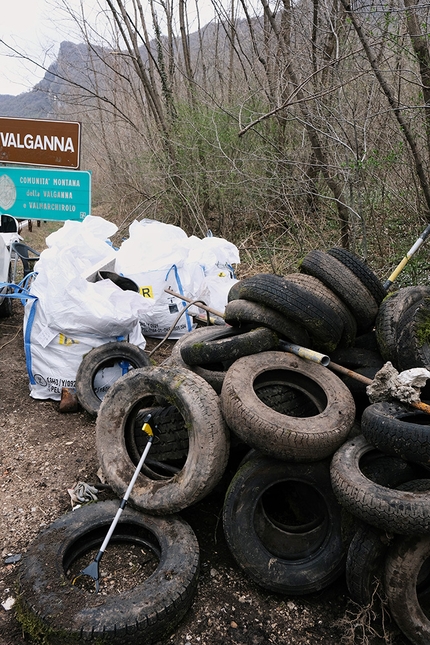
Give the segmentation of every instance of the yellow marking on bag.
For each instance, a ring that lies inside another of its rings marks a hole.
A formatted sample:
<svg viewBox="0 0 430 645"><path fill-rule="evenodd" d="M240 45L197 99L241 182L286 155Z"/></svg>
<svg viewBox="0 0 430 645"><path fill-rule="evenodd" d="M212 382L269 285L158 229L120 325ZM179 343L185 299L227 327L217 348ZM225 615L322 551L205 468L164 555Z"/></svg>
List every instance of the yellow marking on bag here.
<svg viewBox="0 0 430 645"><path fill-rule="evenodd" d="M148 298L154 298L154 296L152 286L140 286L139 288L139 292L143 297Z"/></svg>
<svg viewBox="0 0 430 645"><path fill-rule="evenodd" d="M65 345L69 346L75 344L79 344L79 341L73 339L68 337L61 333L59 333L59 339L58 341L60 345Z"/></svg>

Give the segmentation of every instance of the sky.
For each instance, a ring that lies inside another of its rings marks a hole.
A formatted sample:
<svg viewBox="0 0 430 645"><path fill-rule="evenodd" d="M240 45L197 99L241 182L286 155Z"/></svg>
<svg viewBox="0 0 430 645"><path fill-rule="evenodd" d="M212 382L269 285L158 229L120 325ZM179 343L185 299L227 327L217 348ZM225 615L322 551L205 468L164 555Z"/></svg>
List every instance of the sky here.
<svg viewBox="0 0 430 645"><path fill-rule="evenodd" d="M96 24L99 30L102 19L101 7L106 7L104 0L13 0L9 2L2 0L2 8L0 24L0 40L8 44L9 48L0 42L0 94L9 94L16 95L29 90L43 78L45 71L29 61L24 61L11 52L10 47L24 53L31 59L47 67L55 59L60 42L67 40L82 43L82 39L64 9L64 4L79 12L81 3L90 24ZM203 24L212 19L211 0L195 0L203 10Z"/></svg>

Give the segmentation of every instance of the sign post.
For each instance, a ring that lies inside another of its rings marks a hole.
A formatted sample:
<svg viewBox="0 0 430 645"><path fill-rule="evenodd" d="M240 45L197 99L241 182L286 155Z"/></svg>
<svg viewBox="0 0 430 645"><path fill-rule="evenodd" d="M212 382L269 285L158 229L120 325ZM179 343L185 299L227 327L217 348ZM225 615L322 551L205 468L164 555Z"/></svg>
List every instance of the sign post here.
<svg viewBox="0 0 430 645"><path fill-rule="evenodd" d="M17 118L0 117L0 162L53 167L79 168L80 162L80 143L81 131L79 122L51 121L41 119L37 120Z"/></svg>
<svg viewBox="0 0 430 645"><path fill-rule="evenodd" d="M82 171L30 168L20 168L0 166L0 214L6 213L20 219L33 219L51 221L82 220L91 213L91 173L87 171Z"/></svg>

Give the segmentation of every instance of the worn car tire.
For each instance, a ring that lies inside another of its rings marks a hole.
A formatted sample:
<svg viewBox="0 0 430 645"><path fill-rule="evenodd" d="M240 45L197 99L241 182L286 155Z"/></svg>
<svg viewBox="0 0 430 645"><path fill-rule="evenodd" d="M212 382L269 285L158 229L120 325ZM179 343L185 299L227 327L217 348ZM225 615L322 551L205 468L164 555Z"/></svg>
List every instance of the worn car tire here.
<svg viewBox="0 0 430 645"><path fill-rule="evenodd" d="M428 330L430 315L430 297L426 297L421 301L410 307L408 311L402 316L399 327L396 339L398 371L400 372L417 367L422 367L428 369L430 366L430 338Z"/></svg>
<svg viewBox="0 0 430 645"><path fill-rule="evenodd" d="M395 535L363 523L358 528L349 545L346 562L346 581L350 597L355 602L364 607L372 605L375 594L383 584L384 571L386 555L390 545L393 541ZM395 487L400 490L414 492L430 491L430 479L409 481Z"/></svg>
<svg viewBox="0 0 430 645"><path fill-rule="evenodd" d="M385 362L390 361L397 370L398 368L398 347L397 338L402 326L400 322L405 313L413 306L421 301L426 297L430 296L430 287L422 285L401 288L394 293L390 293L381 303L375 323L375 329L378 346L381 354Z"/></svg>
<svg viewBox="0 0 430 645"><path fill-rule="evenodd" d="M330 487L329 466L327 460L309 464L295 464L262 456L257 454L246 459L233 478L226 494L223 510L223 527L229 549L240 566L257 584L271 591L301 595L314 592L324 588L341 575L344 570L345 550L341 535L341 511Z"/></svg>
<svg viewBox="0 0 430 645"><path fill-rule="evenodd" d="M273 308L262 304L242 299L238 299L229 301L225 307L224 316L226 323L235 327L240 327L249 325L260 326L264 326L274 330L283 338L294 344L300 345L306 347L310 347L310 339L308 334L302 326L288 318Z"/></svg>
<svg viewBox="0 0 430 645"><path fill-rule="evenodd" d="M421 587L423 586L428 599L428 564L430 556L430 537L426 535L418 536L397 537L386 557L384 585L390 612L401 631L414 645L427 645L430 641L430 620L428 616L428 605L425 613L420 602ZM427 580L424 573L426 567Z"/></svg>
<svg viewBox="0 0 430 645"><path fill-rule="evenodd" d="M222 477L228 460L229 448L228 432L221 413L218 396L209 384L191 371L178 367L166 367L160 366L136 369L119 378L109 390L100 407L96 423L96 444L99 461L106 480L119 496L123 495L133 475L135 467L128 445L134 433L134 424L140 409L154 406L154 397L166 400L165 405L173 405L180 411L188 430L189 447L185 464L181 470L168 479L156 480L141 473L138 477L130 496L130 504L140 509L156 514L175 513L195 503L207 495Z"/></svg>
<svg viewBox="0 0 430 645"><path fill-rule="evenodd" d="M362 283L372 295L378 305L380 304L386 295L386 291L382 283L370 267L355 254L348 250L340 247L333 247L326 252L334 257L359 278Z"/></svg>
<svg viewBox="0 0 430 645"><path fill-rule="evenodd" d="M357 331L357 323L349 309L337 295L319 279L311 275L307 275L303 273L297 273L286 276L287 280L299 286L310 295L308 297L318 297L324 303L329 305L332 311L340 322L342 327L342 331L338 346L349 347L354 343Z"/></svg>
<svg viewBox="0 0 430 645"><path fill-rule="evenodd" d="M298 461L315 461L331 455L345 439L354 421L355 407L351 393L338 377L322 366L290 354L278 352L265 352L260 354L241 358L230 367L225 377L220 398L222 410L228 426L248 445L277 458ZM259 387L270 384L280 384L305 394L310 401L309 416L299 417L281 413L262 403L256 391Z"/></svg>
<svg viewBox="0 0 430 645"><path fill-rule="evenodd" d="M206 364L204 366L198 365L188 365L183 359L181 353L181 345L187 340L188 334L184 334L175 344L172 349L170 357L163 362L164 366L175 365L191 370L209 383L218 394L221 392L223 381L230 362L218 362ZM205 339L208 327L201 327L192 331L193 337L197 342L201 337Z"/></svg>
<svg viewBox="0 0 430 645"><path fill-rule="evenodd" d="M122 362L126 364L125 370L133 369L152 365L151 361L142 349L132 344L125 341L106 343L89 351L82 359L76 375L76 394L81 405L87 412L93 416L97 416L102 400L95 390L94 385L94 380L97 374L102 370L106 368ZM110 382L104 390L104 394L111 385Z"/></svg>
<svg viewBox="0 0 430 645"><path fill-rule="evenodd" d="M364 410L361 421L362 433L370 443L380 450L390 455L398 456L405 460L425 464L430 464L430 415L401 403L384 401L370 405Z"/></svg>
<svg viewBox="0 0 430 645"><path fill-rule="evenodd" d="M368 524L362 524L357 529L348 547L346 563L346 582L350 598L356 603L364 607L372 605L375 594L380 586L383 573L386 551L393 536Z"/></svg>
<svg viewBox="0 0 430 645"><path fill-rule="evenodd" d="M305 256L300 265L301 271L318 279L336 295L346 306L352 314L356 322L358 333L366 333L373 326L378 310L378 303L371 293L354 272L333 256L320 250L312 250Z"/></svg>
<svg viewBox="0 0 430 645"><path fill-rule="evenodd" d="M319 296L310 294L308 290L284 277L271 274L258 274L254 276L242 279L235 284L234 295L237 298L248 300L272 307L285 316L304 327L312 340L312 348L321 351L331 351L336 348L343 334L343 327L342 322L327 302Z"/></svg>
<svg viewBox="0 0 430 645"><path fill-rule="evenodd" d="M430 498L428 493L394 490L369 480L360 468L360 459L374 448L362 434L347 441L337 450L332 459L331 468L331 475L333 490L339 502L348 510L363 521L378 528L403 535L418 535L427 533L430 528Z"/></svg>
<svg viewBox="0 0 430 645"><path fill-rule="evenodd" d="M228 326L229 327L208 327L196 337L193 332L189 333L181 344L180 348L181 356L185 363L192 366L219 363L227 360L231 361L247 355L269 350L278 346L279 340L278 335L273 330L263 327L241 329Z"/></svg>
<svg viewBox="0 0 430 645"><path fill-rule="evenodd" d="M67 572L72 563L91 551L99 548L118 509L118 502L109 501L84 506L59 518L31 543L20 567L20 602L24 628L29 625L28 612L34 613L45 632L43 642L58 645L87 641L127 645L133 645L137 642L152 643L167 636L185 615L191 603L196 590L199 567L199 547L194 533L190 526L178 516L156 518L128 508L124 508L110 543L129 543L150 549L159 560L156 570L138 585L119 594L86 593L68 579Z"/></svg>

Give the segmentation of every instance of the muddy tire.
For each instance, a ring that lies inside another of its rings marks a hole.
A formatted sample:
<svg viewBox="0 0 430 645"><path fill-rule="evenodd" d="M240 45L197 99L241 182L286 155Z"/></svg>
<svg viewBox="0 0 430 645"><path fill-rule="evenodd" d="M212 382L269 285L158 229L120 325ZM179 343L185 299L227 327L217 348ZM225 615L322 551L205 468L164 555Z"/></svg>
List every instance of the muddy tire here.
<svg viewBox="0 0 430 645"><path fill-rule="evenodd" d="M180 345L181 356L185 363L190 366L220 363L224 361L232 361L241 357L276 348L279 342L278 335L272 330L264 327L240 329L231 327L207 327L200 333L198 339L191 331Z"/></svg>
<svg viewBox="0 0 430 645"><path fill-rule="evenodd" d="M290 342L296 344L306 347L310 347L310 339L308 334L304 328L291 320L271 307L261 304L241 299L237 299L227 303L224 314L226 323L235 327L240 327L250 325L267 327L278 333L281 337Z"/></svg>
<svg viewBox="0 0 430 645"><path fill-rule="evenodd" d="M155 439L151 447L151 455L147 457L145 464L150 464L152 460L163 462L174 462L186 459L189 447L188 432L183 418L179 411L175 406L166 406L165 407L151 408L142 410L138 413L134 427L134 445L136 449L136 453L135 460L138 461L147 444L147 436L142 430L143 421L148 413L152 414L149 424L153 430Z"/></svg>
<svg viewBox="0 0 430 645"><path fill-rule="evenodd" d="M133 369L152 365L151 361L142 349L132 344L125 341L119 342L109 342L93 349L84 356L77 371L76 380L76 393L80 404L91 416L96 416L101 404L102 398L113 382L108 378L104 386L100 388L95 388L95 382L96 375L105 369L117 365L125 364L123 368L126 371Z"/></svg>
<svg viewBox="0 0 430 645"><path fill-rule="evenodd" d="M221 479L226 466L229 450L229 441L226 427L221 412L217 395L211 386L199 376L188 370L178 367L159 367L136 369L119 378L109 390L100 407L96 425L96 446L100 464L106 479L118 496L122 497L133 475L135 468L130 448L130 437L134 435L135 420L140 409L154 406L154 397L163 399L166 405L173 405L179 410L188 430L189 449L185 463L182 469L169 478L155 479L141 473L130 495L130 504L142 510L157 514L175 513L195 503L207 495Z"/></svg>
<svg viewBox="0 0 430 645"><path fill-rule="evenodd" d="M198 365L190 366L183 359L181 353L181 346L186 340L189 334L185 334L177 341L173 347L170 357L163 362L163 365L170 366L176 365L190 370L198 375L211 385L216 392L220 394L224 378L230 362L219 362L207 364L203 366ZM206 338L206 334L207 326L201 328L197 328L191 332L197 342L202 337Z"/></svg>
<svg viewBox="0 0 430 645"><path fill-rule="evenodd" d="M74 562L87 553L100 547L118 508L119 502L111 501L84 506L58 519L32 542L22 561L20 572L20 601L26 612L34 613L46 632L44 642L59 645L91 640L116 644L133 645L137 642L152 643L167 636L185 615L191 603L196 590L199 565L199 547L192 528L179 517L155 518L125 507L109 544L128 543L153 552L159 561L154 572L136 586L119 594L88 593L73 584L66 574Z"/></svg>
<svg viewBox="0 0 430 645"><path fill-rule="evenodd" d="M363 434L369 443L389 455L398 456L405 460L425 464L430 464L430 443L429 436L430 416L424 413L397 402L378 402L367 407L363 413L361 422Z"/></svg>
<svg viewBox="0 0 430 645"><path fill-rule="evenodd" d="M345 249L338 247L333 247L327 251L328 254L335 258L359 278L363 285L366 287L377 303L379 305L386 295L386 291L383 285L379 279L366 263L353 253Z"/></svg>
<svg viewBox="0 0 430 645"><path fill-rule="evenodd" d="M333 457L331 467L331 475L333 490L340 504L357 517L369 524L386 531L406 535L419 535L427 533L430 528L430 499L428 493L394 490L376 483L368 479L360 468L360 459L375 448L361 435L344 443L336 452Z"/></svg>
<svg viewBox="0 0 430 645"><path fill-rule="evenodd" d="M273 352L265 352L260 354L239 359L229 369L225 377L220 398L222 410L228 426L248 445L276 458L297 461L315 461L331 455L344 441L354 421L355 411L354 401L347 387L332 373L323 367L287 353ZM305 394L309 401L309 416L299 417L283 414L265 405L257 395L258 387L277 384Z"/></svg>
<svg viewBox="0 0 430 645"><path fill-rule="evenodd" d="M401 326L400 322L405 313L413 306L421 301L426 297L430 296L430 287L421 285L405 287L400 289L396 292L387 296L381 304L375 322L375 328L378 345L381 354L385 362L390 361L398 370L398 346L397 339Z"/></svg>
<svg viewBox="0 0 430 645"><path fill-rule="evenodd" d="M383 581L386 555L390 545L393 541L394 535L362 523L358 528L349 545L346 563L346 581L350 597L355 602L365 607L370 606L379 587L383 586ZM398 490L417 492L430 491L430 480L412 480L397 486Z"/></svg>
<svg viewBox="0 0 430 645"><path fill-rule="evenodd" d="M430 621L428 617L428 599L429 591L428 564L430 556L430 539L429 535L417 536L397 537L386 557L385 578L384 585L390 612L401 631L414 645L427 645L430 641ZM427 610L425 614L422 606L420 597L425 594Z"/></svg>
<svg viewBox="0 0 430 645"><path fill-rule="evenodd" d="M234 285L234 295L238 298L260 303L267 306L272 307L286 317L303 326L308 333L312 341L312 348L321 351L332 351L339 344L343 331L342 323L327 302L317 295L310 294L308 290L284 277L271 274L258 274L251 277L245 278Z"/></svg>
<svg viewBox="0 0 430 645"><path fill-rule="evenodd" d="M324 588L341 575L344 570L345 552L341 537L341 517L340 508L331 490L328 463L294 464L257 455L246 459L233 478L226 495L223 510L223 526L228 546L239 566L259 585L271 591L301 595L314 592Z"/></svg>
<svg viewBox="0 0 430 645"><path fill-rule="evenodd" d="M349 309L337 295L320 280L314 276L301 273L288 275L285 279L299 286L309 294L309 297L319 297L321 301L329 305L332 311L340 322L342 327L342 331L338 346L349 347L354 343L357 331L357 323Z"/></svg>
<svg viewBox="0 0 430 645"><path fill-rule="evenodd" d="M354 272L333 256L322 251L314 250L308 253L302 261L300 267L301 271L318 279L327 287L344 303L355 319L358 333L364 333L371 329L378 312L378 303L371 293Z"/></svg>
<svg viewBox="0 0 430 645"><path fill-rule="evenodd" d="M401 319L399 328L396 340L398 369L400 372L406 370L417 367L423 367L428 369L430 366L430 338L429 334L430 304L430 296L420 302L412 306L404 315Z"/></svg>

